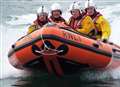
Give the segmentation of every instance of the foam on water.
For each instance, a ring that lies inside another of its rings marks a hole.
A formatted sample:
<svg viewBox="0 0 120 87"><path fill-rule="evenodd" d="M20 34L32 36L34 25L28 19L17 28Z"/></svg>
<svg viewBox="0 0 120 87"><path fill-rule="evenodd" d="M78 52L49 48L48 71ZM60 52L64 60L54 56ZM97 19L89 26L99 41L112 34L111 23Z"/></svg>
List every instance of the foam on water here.
<svg viewBox="0 0 120 87"><path fill-rule="evenodd" d="M107 7L107 8L100 10L101 12L110 22L111 27L112 31L110 38L110 42L111 41L119 45L120 45L120 38L119 40L120 34L120 19L119 12L120 14L120 9L117 8L120 8L120 4L118 4L116 5Z"/></svg>
<svg viewBox="0 0 120 87"><path fill-rule="evenodd" d="M1 30L2 34L2 41L1 45L2 43L1 49L2 47L2 54L1 52L2 55L0 59L0 64L1 74L0 79L11 77L16 77L21 76L21 72L22 74L21 70L16 69L12 66L11 65L8 60L8 55L7 57L8 53L10 47L18 38L19 37L22 35L24 35L25 29L24 28L22 29L18 28L20 29L15 28L17 29L13 28L15 29L11 28L10 28L3 26L1 27L2 31Z"/></svg>
<svg viewBox="0 0 120 87"><path fill-rule="evenodd" d="M31 24L36 18L36 14L25 14L27 15L18 16L12 15L10 16L11 20L6 22L7 24L14 25L24 25Z"/></svg>

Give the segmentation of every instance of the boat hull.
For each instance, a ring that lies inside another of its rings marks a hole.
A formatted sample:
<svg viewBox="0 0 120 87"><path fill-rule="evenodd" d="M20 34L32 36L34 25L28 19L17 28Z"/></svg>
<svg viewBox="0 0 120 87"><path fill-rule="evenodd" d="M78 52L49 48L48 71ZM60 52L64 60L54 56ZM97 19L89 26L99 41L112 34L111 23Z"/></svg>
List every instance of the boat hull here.
<svg viewBox="0 0 120 87"><path fill-rule="evenodd" d="M65 26L63 27L56 25L52 26L46 26L30 34L23 37L16 42L12 47L8 55L10 63L17 68L22 69L29 69L29 68L42 70L43 71L51 73L55 72L60 75L79 71L81 69L86 68L101 69L105 69L110 67L114 68L119 66L120 64L120 60L119 56L120 56L119 48L113 45L107 43L99 42L98 42L95 40L80 34L69 29ZM117 49L117 52L113 52L113 49ZM114 57L117 56L117 58L113 58L113 53L114 55Z"/></svg>

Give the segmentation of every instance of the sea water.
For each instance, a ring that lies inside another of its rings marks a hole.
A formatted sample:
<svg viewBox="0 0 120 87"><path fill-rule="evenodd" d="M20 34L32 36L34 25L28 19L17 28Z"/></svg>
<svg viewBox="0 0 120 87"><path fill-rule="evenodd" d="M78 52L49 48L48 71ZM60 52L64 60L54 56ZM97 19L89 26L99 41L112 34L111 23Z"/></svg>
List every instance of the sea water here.
<svg viewBox="0 0 120 87"><path fill-rule="evenodd" d="M85 72L79 74L68 76L66 76L59 78L53 75L49 76L48 74L39 72L36 72L37 74L24 71L16 69L12 66L10 64L8 60L8 52L10 48L10 47L17 39L26 34L28 26L36 19L36 9L37 9L42 5L43 5L48 8L49 12L50 11L50 7L52 3L57 2L61 4L62 6L63 13L63 17L67 20L69 19L70 15L69 10L68 12L69 6L73 1L74 0L43 0L45 1L39 0L1 0L0 3L0 87L26 87L120 87L120 67L117 68L113 70L101 71L93 71L89 70ZM120 1L118 0L92 0L95 2L97 10L99 10L105 17L110 23L112 29L112 33L110 37L110 41L111 41L119 45L120 45ZM76 0L74 1L79 1L81 4L81 8L84 8L84 1L86 0Z"/></svg>

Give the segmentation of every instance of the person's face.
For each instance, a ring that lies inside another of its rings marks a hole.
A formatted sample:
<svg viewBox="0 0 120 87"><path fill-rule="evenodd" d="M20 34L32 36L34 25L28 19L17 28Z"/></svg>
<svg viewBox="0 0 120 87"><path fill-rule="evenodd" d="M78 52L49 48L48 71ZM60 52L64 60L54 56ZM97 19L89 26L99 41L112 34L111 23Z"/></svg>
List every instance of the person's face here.
<svg viewBox="0 0 120 87"><path fill-rule="evenodd" d="M45 15L40 15L39 18L40 21L42 22L47 20L47 16Z"/></svg>
<svg viewBox="0 0 120 87"><path fill-rule="evenodd" d="M95 10L95 8L94 7L90 7L88 8L87 9L87 14L91 16L92 15L94 14Z"/></svg>
<svg viewBox="0 0 120 87"><path fill-rule="evenodd" d="M59 10L54 10L56 11L52 11L52 16L55 18L59 18L61 14Z"/></svg>
<svg viewBox="0 0 120 87"><path fill-rule="evenodd" d="M71 11L71 13L74 18L78 18L80 15L80 11L77 9L75 9Z"/></svg>

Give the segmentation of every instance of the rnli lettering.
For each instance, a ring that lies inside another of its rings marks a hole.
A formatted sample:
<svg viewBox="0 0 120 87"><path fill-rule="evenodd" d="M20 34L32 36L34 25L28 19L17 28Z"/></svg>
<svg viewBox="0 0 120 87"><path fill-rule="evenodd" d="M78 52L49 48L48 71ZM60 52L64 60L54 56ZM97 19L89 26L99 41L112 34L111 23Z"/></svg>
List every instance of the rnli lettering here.
<svg viewBox="0 0 120 87"><path fill-rule="evenodd" d="M81 38L80 37L67 32L63 32L63 36L67 39L73 40L76 41L81 41Z"/></svg>

